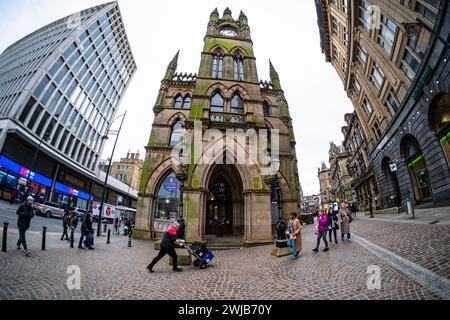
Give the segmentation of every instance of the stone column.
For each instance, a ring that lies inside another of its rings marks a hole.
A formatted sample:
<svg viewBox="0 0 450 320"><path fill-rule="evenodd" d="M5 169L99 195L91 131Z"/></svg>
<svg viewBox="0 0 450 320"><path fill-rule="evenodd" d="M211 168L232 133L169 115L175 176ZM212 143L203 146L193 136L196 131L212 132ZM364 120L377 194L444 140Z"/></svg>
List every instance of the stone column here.
<svg viewBox="0 0 450 320"><path fill-rule="evenodd" d="M150 239L150 226L149 222L151 222L149 218L151 213L152 202L153 202L151 197L147 195L144 196L140 195L138 200L136 216L135 227L133 231L133 237L136 239Z"/></svg>

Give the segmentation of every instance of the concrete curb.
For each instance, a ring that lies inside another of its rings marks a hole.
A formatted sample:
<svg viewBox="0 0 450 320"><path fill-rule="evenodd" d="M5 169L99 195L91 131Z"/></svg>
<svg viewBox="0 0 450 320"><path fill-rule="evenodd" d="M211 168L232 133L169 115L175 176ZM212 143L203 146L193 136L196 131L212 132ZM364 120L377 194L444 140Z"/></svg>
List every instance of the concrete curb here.
<svg viewBox="0 0 450 320"><path fill-rule="evenodd" d="M408 260L365 239L355 234L351 235L359 245L390 265L397 270L429 290L433 292L443 299L448 300L450 299L450 280L416 264Z"/></svg>

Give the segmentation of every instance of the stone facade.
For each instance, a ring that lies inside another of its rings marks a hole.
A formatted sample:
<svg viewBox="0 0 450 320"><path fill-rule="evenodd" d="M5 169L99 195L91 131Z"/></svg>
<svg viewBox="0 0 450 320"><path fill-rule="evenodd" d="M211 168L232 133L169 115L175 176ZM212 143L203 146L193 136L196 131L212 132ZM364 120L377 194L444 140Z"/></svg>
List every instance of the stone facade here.
<svg viewBox="0 0 450 320"><path fill-rule="evenodd" d="M132 153L128 152L126 157L120 159L120 161L112 163L111 171L110 175L111 175L128 185L135 190L139 190L140 181L142 172L143 164L143 160L138 157L140 156L139 151L136 153Z"/></svg>
<svg viewBox="0 0 450 320"><path fill-rule="evenodd" d="M276 71L270 62L270 81L259 81L247 17L241 12L237 21L232 18L231 12L227 7L221 19L216 9L211 14L204 42L198 74L177 73L178 52L170 63L161 85L154 109L155 116L149 141L146 147L146 154L140 187L135 236L141 238L158 238L173 219L182 216L186 221L186 240L191 241L214 241L220 233L239 240L242 244L271 242L275 211L280 207L282 216L286 218L290 212L299 210L301 189L299 183L295 150L295 141L289 109ZM237 157L250 158L249 151L243 146L244 154L239 154L230 142L217 146L224 133L231 129L242 130L247 133L253 129L260 137L266 129L273 134L269 148L274 148L273 142L274 128L279 130L279 157L272 164L279 163L279 170L276 176L266 176L262 163L239 162ZM191 143L189 147L179 150L189 159L186 167L174 164L172 155L175 143L179 140ZM226 201L218 202L226 192ZM177 196L183 199L181 208ZM220 224L217 216L224 218ZM276 189L281 197L276 198ZM210 129L216 129L212 135ZM275 200L279 205L273 206ZM181 180L184 174L186 181Z"/></svg>
<svg viewBox="0 0 450 320"><path fill-rule="evenodd" d="M331 191L331 176L330 169L326 167L325 163L323 161L322 164L321 168L318 168L318 175L320 187L320 205L323 207L329 205L333 199L333 197Z"/></svg>
<svg viewBox="0 0 450 320"><path fill-rule="evenodd" d="M348 2L316 0L322 48L328 62L332 63L343 81L345 89L355 108L355 115L364 137L364 143L355 159L351 159L350 164L356 174L364 172L362 182L366 184L366 189L353 185L359 191L358 198L365 206L370 198L377 207L385 208L402 205L406 199L412 199L416 204L439 205L450 201L450 176L448 156L450 148L449 140L448 99L449 78L448 53L449 14L448 1L429 1L421 0L399 1L375 0L365 1L361 0ZM352 145L351 131L345 139L347 148L358 149L356 145ZM349 4L344 10L343 3Z"/></svg>

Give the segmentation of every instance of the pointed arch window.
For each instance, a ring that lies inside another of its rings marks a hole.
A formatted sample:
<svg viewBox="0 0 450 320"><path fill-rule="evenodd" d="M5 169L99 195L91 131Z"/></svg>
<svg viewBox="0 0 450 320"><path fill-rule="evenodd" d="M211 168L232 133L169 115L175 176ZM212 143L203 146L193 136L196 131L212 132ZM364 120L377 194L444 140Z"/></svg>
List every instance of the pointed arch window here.
<svg viewBox="0 0 450 320"><path fill-rule="evenodd" d="M237 80L242 81L245 79L244 74L244 70L243 59L241 58L236 58L238 57L234 58L234 79Z"/></svg>
<svg viewBox="0 0 450 320"><path fill-rule="evenodd" d="M183 99L181 95L178 95L175 100L174 107L175 109L179 109L181 108L183 103Z"/></svg>
<svg viewBox="0 0 450 320"><path fill-rule="evenodd" d="M263 104L263 113L265 117L271 116L270 115L270 107L268 102L266 101L264 101Z"/></svg>
<svg viewBox="0 0 450 320"><path fill-rule="evenodd" d="M183 128L180 120L178 120L172 127L170 142L170 146L176 146L180 141L180 139Z"/></svg>
<svg viewBox="0 0 450 320"><path fill-rule="evenodd" d="M190 109L191 107L191 100L190 96L187 95L184 99L183 105L183 109Z"/></svg>
<svg viewBox="0 0 450 320"><path fill-rule="evenodd" d="M180 184L176 177L175 173L172 170L163 180L160 184L158 189L157 196L157 203L155 215L155 218L169 220L176 220L178 212L179 190Z"/></svg>
<svg viewBox="0 0 450 320"><path fill-rule="evenodd" d="M214 112L224 112L224 100L221 94L217 92L217 93L214 94L211 99L211 111Z"/></svg>
<svg viewBox="0 0 450 320"><path fill-rule="evenodd" d="M223 72L223 57L218 55L214 55L213 57L212 74L212 78L222 78Z"/></svg>
<svg viewBox="0 0 450 320"><path fill-rule="evenodd" d="M244 114L244 102L243 100L237 92L233 97L231 101L231 112L233 113L237 113Z"/></svg>

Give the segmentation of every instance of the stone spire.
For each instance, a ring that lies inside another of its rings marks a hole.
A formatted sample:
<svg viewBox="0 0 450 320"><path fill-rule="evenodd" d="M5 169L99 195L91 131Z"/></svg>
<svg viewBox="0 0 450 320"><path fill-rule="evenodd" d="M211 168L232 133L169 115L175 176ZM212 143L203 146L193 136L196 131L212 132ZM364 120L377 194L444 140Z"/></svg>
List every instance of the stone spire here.
<svg viewBox="0 0 450 320"><path fill-rule="evenodd" d="M166 80L172 80L174 74L177 68L177 66L179 54L180 51L178 49L178 51L172 60L169 64L164 78Z"/></svg>
<svg viewBox="0 0 450 320"><path fill-rule="evenodd" d="M232 15L232 14L231 10L227 7L224 11L222 19L225 20L233 20Z"/></svg>
<svg viewBox="0 0 450 320"><path fill-rule="evenodd" d="M239 23L241 27L246 25L248 24L248 20L246 15L244 14L242 10L240 12L239 19Z"/></svg>
<svg viewBox="0 0 450 320"><path fill-rule="evenodd" d="M274 67L273 66L270 59L269 60L270 74L270 78L272 83L275 90L282 90L278 74Z"/></svg>
<svg viewBox="0 0 450 320"><path fill-rule="evenodd" d="M219 15L218 10L216 7L215 10L211 13L210 17L210 21L217 22L218 22L219 18Z"/></svg>

